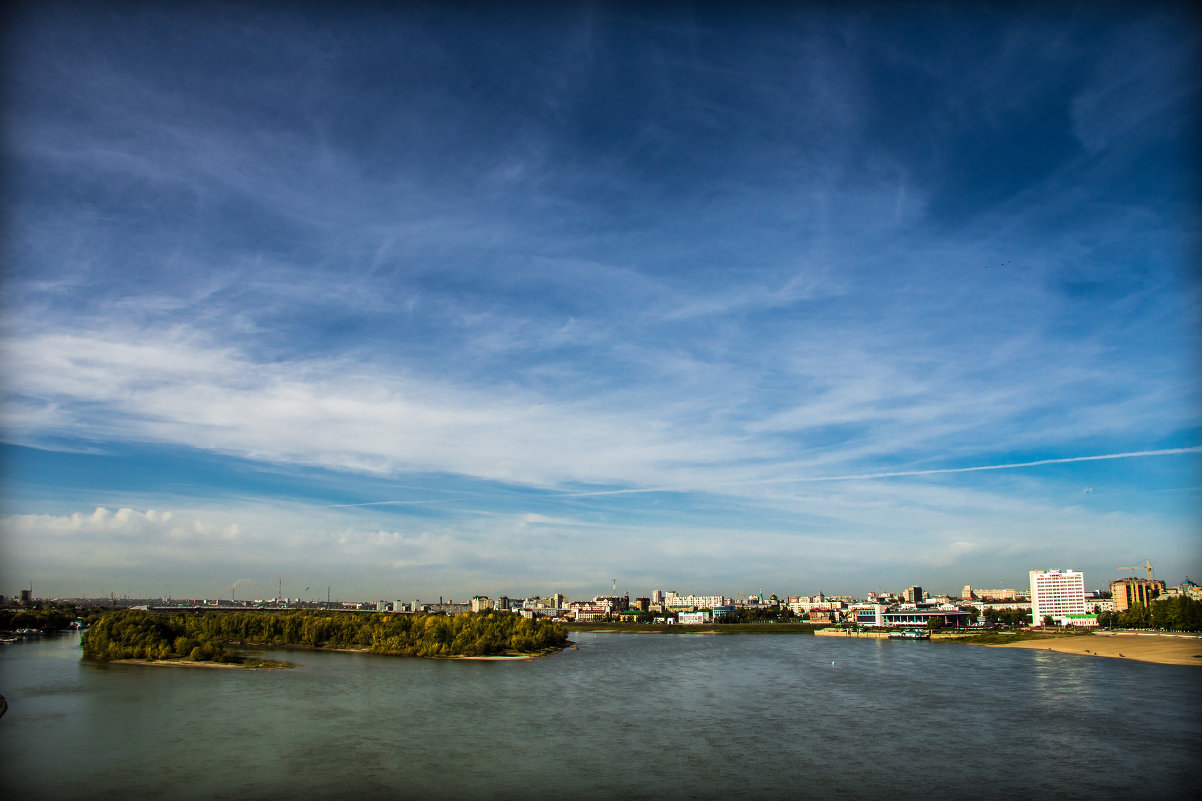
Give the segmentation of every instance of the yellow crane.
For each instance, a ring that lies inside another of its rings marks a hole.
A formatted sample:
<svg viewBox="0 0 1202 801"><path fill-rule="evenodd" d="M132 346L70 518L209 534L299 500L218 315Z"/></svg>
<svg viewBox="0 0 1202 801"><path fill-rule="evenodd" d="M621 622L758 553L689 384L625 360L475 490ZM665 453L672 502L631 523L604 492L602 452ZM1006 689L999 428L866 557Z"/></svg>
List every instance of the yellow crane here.
<svg viewBox="0 0 1202 801"><path fill-rule="evenodd" d="M1143 569L1146 570L1147 579L1152 581L1153 575L1153 567L1150 560L1145 560L1145 566L1117 567L1116 570L1139 570Z"/></svg>

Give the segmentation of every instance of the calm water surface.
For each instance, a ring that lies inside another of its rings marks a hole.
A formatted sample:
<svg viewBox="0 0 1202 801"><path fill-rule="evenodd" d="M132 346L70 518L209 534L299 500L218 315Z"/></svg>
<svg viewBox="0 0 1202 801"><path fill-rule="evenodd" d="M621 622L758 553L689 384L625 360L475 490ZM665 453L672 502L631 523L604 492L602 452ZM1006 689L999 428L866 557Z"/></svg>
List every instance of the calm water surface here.
<svg viewBox="0 0 1202 801"><path fill-rule="evenodd" d="M304 667L288 671L191 670L82 662L77 635L0 648L0 690L11 707L0 721L0 786L10 799L293 799L320 796L392 799L545 799L916 798L1140 798L1196 792L1202 740L1202 669L943 643L836 639L797 635L574 634L579 647L549 658L522 662L454 662L315 652L265 652Z"/></svg>

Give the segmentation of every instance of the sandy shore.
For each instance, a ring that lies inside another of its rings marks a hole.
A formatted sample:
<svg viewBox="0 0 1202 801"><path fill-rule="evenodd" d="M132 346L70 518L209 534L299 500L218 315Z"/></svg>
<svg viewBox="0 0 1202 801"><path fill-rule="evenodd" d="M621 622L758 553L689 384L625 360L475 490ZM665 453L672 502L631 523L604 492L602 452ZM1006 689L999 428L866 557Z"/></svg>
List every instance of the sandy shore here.
<svg viewBox="0 0 1202 801"><path fill-rule="evenodd" d="M1202 666L1202 638L1194 636L1112 633L1095 633L1090 636L1051 637L1043 639L1025 640L1007 644L989 645L985 647L1020 648L1046 650L1064 653L1124 659L1161 664Z"/></svg>
<svg viewBox="0 0 1202 801"><path fill-rule="evenodd" d="M121 660L109 660L113 664L125 664L159 666L186 668L215 669L265 670L282 669L288 669L296 666L290 664L282 663L274 665L249 665L234 663L200 662L181 660L159 660L123 659Z"/></svg>
<svg viewBox="0 0 1202 801"><path fill-rule="evenodd" d="M146 665L189 668L226 669L234 669L245 668L241 665L210 662L196 662L190 661L168 660L121 659L123 660L110 660L111 664L116 664Z"/></svg>

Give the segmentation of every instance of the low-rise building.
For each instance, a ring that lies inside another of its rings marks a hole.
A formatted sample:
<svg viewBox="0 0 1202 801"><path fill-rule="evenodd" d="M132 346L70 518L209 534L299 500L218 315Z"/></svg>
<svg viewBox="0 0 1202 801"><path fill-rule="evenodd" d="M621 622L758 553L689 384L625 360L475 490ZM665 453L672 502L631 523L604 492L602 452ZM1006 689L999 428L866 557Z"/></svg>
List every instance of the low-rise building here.
<svg viewBox="0 0 1202 801"><path fill-rule="evenodd" d="M587 622L602 621L607 619L609 615L609 609L599 606L581 606L575 608L575 620L578 622Z"/></svg>
<svg viewBox="0 0 1202 801"><path fill-rule="evenodd" d="M929 627L933 618L941 619L945 627L964 627L970 625L972 616L971 611L963 610L951 604L914 604L906 603L898 605L874 604L863 603L852 606L849 612L849 619L859 626L872 627L898 627L902 628Z"/></svg>
<svg viewBox="0 0 1202 801"><path fill-rule="evenodd" d="M903 604L885 611L882 616L882 625L889 627L929 627L933 619L941 619L946 627L967 627L971 621L971 613L950 604L933 605Z"/></svg>
<svg viewBox="0 0 1202 801"><path fill-rule="evenodd" d="M970 595L972 600L1015 600L1018 596L1018 590L1010 588L984 589L974 588L969 585L965 585L962 592L962 596L964 600L970 600Z"/></svg>
<svg viewBox="0 0 1202 801"><path fill-rule="evenodd" d="M829 607L811 607L808 612L810 623L833 625L839 621L838 613L833 609Z"/></svg>
<svg viewBox="0 0 1202 801"><path fill-rule="evenodd" d="M713 607L712 611L713 619L716 621L736 616L738 611L734 605L730 604L721 604Z"/></svg>

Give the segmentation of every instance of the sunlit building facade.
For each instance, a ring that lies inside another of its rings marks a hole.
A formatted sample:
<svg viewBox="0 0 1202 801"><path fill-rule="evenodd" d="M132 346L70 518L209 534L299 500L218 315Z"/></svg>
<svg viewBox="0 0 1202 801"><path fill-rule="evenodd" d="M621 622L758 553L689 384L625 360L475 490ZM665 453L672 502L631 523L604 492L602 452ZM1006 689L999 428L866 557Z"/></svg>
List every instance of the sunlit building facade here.
<svg viewBox="0 0 1202 801"><path fill-rule="evenodd" d="M1165 593L1165 582L1157 579L1126 578L1110 582L1114 611L1118 612L1125 611L1137 604L1145 606Z"/></svg>
<svg viewBox="0 0 1202 801"><path fill-rule="evenodd" d="M1086 613L1085 600L1084 579L1083 572L1068 570L1033 570L1029 572L1030 582L1030 596L1033 625L1042 625L1045 617L1050 617L1059 624L1063 625L1067 615L1081 615Z"/></svg>

